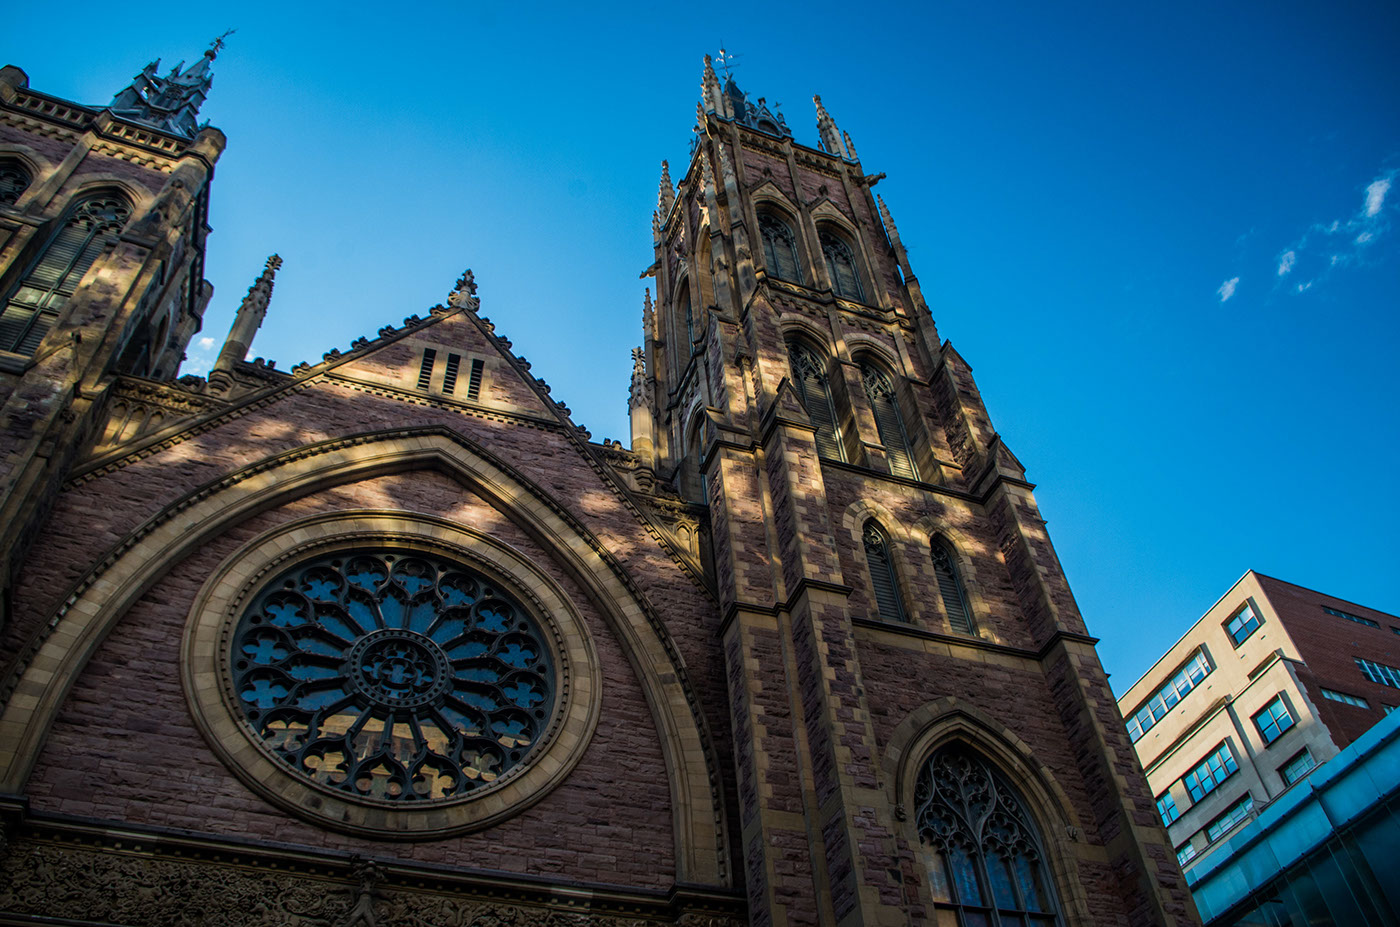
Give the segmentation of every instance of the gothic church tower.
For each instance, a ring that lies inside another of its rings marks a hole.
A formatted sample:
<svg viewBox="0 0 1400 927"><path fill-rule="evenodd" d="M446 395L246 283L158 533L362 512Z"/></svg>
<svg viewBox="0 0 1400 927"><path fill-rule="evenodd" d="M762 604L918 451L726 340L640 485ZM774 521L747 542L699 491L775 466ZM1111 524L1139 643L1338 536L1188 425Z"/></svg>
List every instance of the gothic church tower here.
<svg viewBox="0 0 1400 927"><path fill-rule="evenodd" d="M966 361L940 337L897 229L852 143L815 96L819 149L796 142L781 113L718 77L707 55L691 161L676 190L664 163L654 224L656 303L645 311L645 363L632 392L633 449L692 502L708 507L736 759L743 862L753 924L893 924L915 919L980 924L997 908L1004 923L1189 923L1192 909L1113 705L1113 698L1019 462L992 426Z"/></svg>
<svg viewBox="0 0 1400 927"><path fill-rule="evenodd" d="M633 351L632 446L595 441L486 315L469 270L439 303L288 369L248 355L256 331L273 303L276 254L249 288L208 378L178 373L211 293L202 276L209 185L224 135L195 121L219 42L194 65L161 75L152 63L106 107L83 107L31 90L18 68L0 69L0 550L6 566L0 630L0 922L243 927L772 927L940 924L1053 927L1195 924L1195 912L1021 466L993 429L966 362L940 336L876 183L818 99L818 148L800 143L780 112L705 66L694 149L678 185L663 165L643 346Z"/></svg>

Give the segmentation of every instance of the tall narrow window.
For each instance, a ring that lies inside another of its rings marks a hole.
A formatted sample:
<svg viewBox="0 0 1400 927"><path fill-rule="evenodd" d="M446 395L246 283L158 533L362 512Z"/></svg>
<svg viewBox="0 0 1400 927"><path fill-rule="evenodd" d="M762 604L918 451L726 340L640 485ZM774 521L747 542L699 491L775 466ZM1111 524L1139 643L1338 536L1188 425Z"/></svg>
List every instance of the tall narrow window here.
<svg viewBox="0 0 1400 927"><path fill-rule="evenodd" d="M795 235L787 224L770 214L761 214L758 219L760 236L762 240L765 264L768 273L776 278L800 283L802 279Z"/></svg>
<svg viewBox="0 0 1400 927"><path fill-rule="evenodd" d="M864 526L862 539L870 573L879 618L885 621L902 622L907 620L888 539L884 531L873 520Z"/></svg>
<svg viewBox="0 0 1400 927"><path fill-rule="evenodd" d="M932 557L941 597L951 628L955 633L970 634L974 633L974 625L962 581L960 577L950 547L940 538L935 538L932 543Z"/></svg>
<svg viewBox="0 0 1400 927"><path fill-rule="evenodd" d="M435 365L436 353L434 349L429 348L424 350L420 366L417 389L425 391L430 389L433 371Z"/></svg>
<svg viewBox="0 0 1400 927"><path fill-rule="evenodd" d="M0 311L0 350L31 355L61 312L83 277L109 241L113 241L131 213L128 205L114 194L97 194L80 202Z"/></svg>
<svg viewBox="0 0 1400 927"><path fill-rule="evenodd" d="M871 404L880 440L885 449L890 471L893 475L917 479L918 473L911 451L911 445L905 428L892 381L884 372L874 365L868 362L861 365L864 388Z"/></svg>
<svg viewBox="0 0 1400 927"><path fill-rule="evenodd" d="M14 159L0 159L0 205L13 205L30 183L31 179L28 171L23 164Z"/></svg>
<svg viewBox="0 0 1400 927"><path fill-rule="evenodd" d="M934 924L1025 925L1044 927L1061 924L1041 837L1016 788L976 752L956 742L937 750L922 768L915 784L915 821L935 909Z"/></svg>
<svg viewBox="0 0 1400 927"><path fill-rule="evenodd" d="M460 367L461 359L460 355L453 353L449 353L447 360L442 388L444 393L449 395L454 393Z"/></svg>
<svg viewBox="0 0 1400 927"><path fill-rule="evenodd" d="M683 331L686 345L684 353L687 358L694 352L695 332L694 320L689 289L689 281L686 281L683 285L680 297L681 303L681 317L683 321Z"/></svg>
<svg viewBox="0 0 1400 927"><path fill-rule="evenodd" d="M839 426L824 365L810 349L796 342L789 342L789 352L794 384L816 431L815 438L819 457L841 461L845 460L844 451L840 438Z"/></svg>
<svg viewBox="0 0 1400 927"><path fill-rule="evenodd" d="M847 243L829 232L823 231L818 235L833 287L836 295L856 300L863 300L863 293L853 252Z"/></svg>
<svg viewBox="0 0 1400 927"><path fill-rule="evenodd" d="M474 401L479 399L483 375L484 363L482 359L478 358L472 360L466 394L466 398Z"/></svg>

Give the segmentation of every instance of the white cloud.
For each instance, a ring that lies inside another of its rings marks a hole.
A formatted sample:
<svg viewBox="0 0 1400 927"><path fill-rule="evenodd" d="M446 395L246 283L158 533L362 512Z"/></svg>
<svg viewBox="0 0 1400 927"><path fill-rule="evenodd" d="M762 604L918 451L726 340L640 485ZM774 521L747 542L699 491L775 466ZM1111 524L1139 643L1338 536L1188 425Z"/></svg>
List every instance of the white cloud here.
<svg viewBox="0 0 1400 927"><path fill-rule="evenodd" d="M1289 288L1296 293L1306 292L1333 272L1368 259L1370 251L1390 230L1392 215L1397 212L1393 197L1387 202L1388 195L1400 173L1400 168L1392 168L1375 177L1366 187L1360 209L1348 218L1315 223L1293 243L1279 253L1277 260L1277 277L1293 275L1305 278L1308 282Z"/></svg>
<svg viewBox="0 0 1400 927"><path fill-rule="evenodd" d="M1381 211L1387 194L1392 184L1394 172L1382 177L1374 181L1366 187L1365 203L1363 212L1366 217L1374 217Z"/></svg>
<svg viewBox="0 0 1400 927"><path fill-rule="evenodd" d="M215 345L215 338L208 336L198 339L197 346L203 350L209 350Z"/></svg>
<svg viewBox="0 0 1400 927"><path fill-rule="evenodd" d="M1224 282L1217 291L1222 303L1226 302L1234 295L1240 279L1239 277L1234 277Z"/></svg>

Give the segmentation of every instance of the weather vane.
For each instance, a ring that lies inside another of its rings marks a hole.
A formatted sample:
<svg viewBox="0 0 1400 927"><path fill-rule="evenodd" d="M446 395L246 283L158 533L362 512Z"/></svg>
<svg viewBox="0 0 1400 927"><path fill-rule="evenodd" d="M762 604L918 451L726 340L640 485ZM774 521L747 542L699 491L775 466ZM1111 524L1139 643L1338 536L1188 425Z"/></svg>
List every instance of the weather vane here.
<svg viewBox="0 0 1400 927"><path fill-rule="evenodd" d="M728 53L724 47L720 47L716 62L718 66L723 72L727 81L732 80L732 68L737 66L736 59L743 55L735 55Z"/></svg>
<svg viewBox="0 0 1400 927"><path fill-rule="evenodd" d="M230 29L213 40L210 47L210 51L216 53L222 50L225 45L225 39L236 31L236 29Z"/></svg>

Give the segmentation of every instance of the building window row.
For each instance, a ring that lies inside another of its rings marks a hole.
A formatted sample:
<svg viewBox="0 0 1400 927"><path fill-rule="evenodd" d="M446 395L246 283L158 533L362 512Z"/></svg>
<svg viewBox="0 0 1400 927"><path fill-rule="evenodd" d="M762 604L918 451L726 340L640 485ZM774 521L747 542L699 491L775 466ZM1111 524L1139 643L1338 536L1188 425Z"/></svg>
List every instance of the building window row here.
<svg viewBox="0 0 1400 927"><path fill-rule="evenodd" d="M1253 801L1251 793L1246 795L1206 826L1206 833L1208 840L1212 843L1216 842L1240 824L1247 820L1253 809Z"/></svg>
<svg viewBox="0 0 1400 927"><path fill-rule="evenodd" d="M1334 690L1326 688L1321 688L1321 694L1327 699L1365 709L1369 709L1369 703L1363 698Z"/></svg>
<svg viewBox="0 0 1400 927"><path fill-rule="evenodd" d="M1324 612L1350 621L1374 628L1380 628L1380 624L1368 618L1361 617L1339 609L1323 606Z"/></svg>
<svg viewBox="0 0 1400 927"><path fill-rule="evenodd" d="M888 535L878 522L871 520L866 523L862 532L862 543L866 556L878 617L885 622L909 622L909 615L900 591L898 576ZM950 548L942 538L934 537L930 546L931 557L949 627L953 632L970 635L975 634L975 625L963 582Z"/></svg>
<svg viewBox="0 0 1400 927"><path fill-rule="evenodd" d="M1198 649L1174 675L1128 720L1127 725L1131 738L1134 743L1159 721L1188 693L1203 681L1212 669L1203 651Z"/></svg>
<svg viewBox="0 0 1400 927"><path fill-rule="evenodd" d="M1170 825L1179 818L1181 813L1169 791L1157 797L1156 806L1164 826Z"/></svg>
<svg viewBox="0 0 1400 927"><path fill-rule="evenodd" d="M1359 658L1354 658L1355 663L1364 675L1373 682L1395 688L1400 688L1400 668L1390 666Z"/></svg>
<svg viewBox="0 0 1400 927"><path fill-rule="evenodd" d="M1284 703L1281 695L1274 698L1263 710L1253 716L1254 722L1261 736L1266 744L1271 744L1295 724L1295 720Z"/></svg>
<svg viewBox="0 0 1400 927"><path fill-rule="evenodd" d="M1238 771L1238 765L1229 744L1226 742L1221 744L1194 769L1183 777L1183 781L1193 801L1198 802L1232 775Z"/></svg>
<svg viewBox="0 0 1400 927"><path fill-rule="evenodd" d="M1236 613L1229 620L1226 624L1226 629L1236 649L1245 642L1261 624L1251 605L1247 604Z"/></svg>
<svg viewBox="0 0 1400 927"><path fill-rule="evenodd" d="M1184 868L1188 863L1196 857L1198 852L1194 843L1189 840L1175 849L1179 865Z"/></svg>

